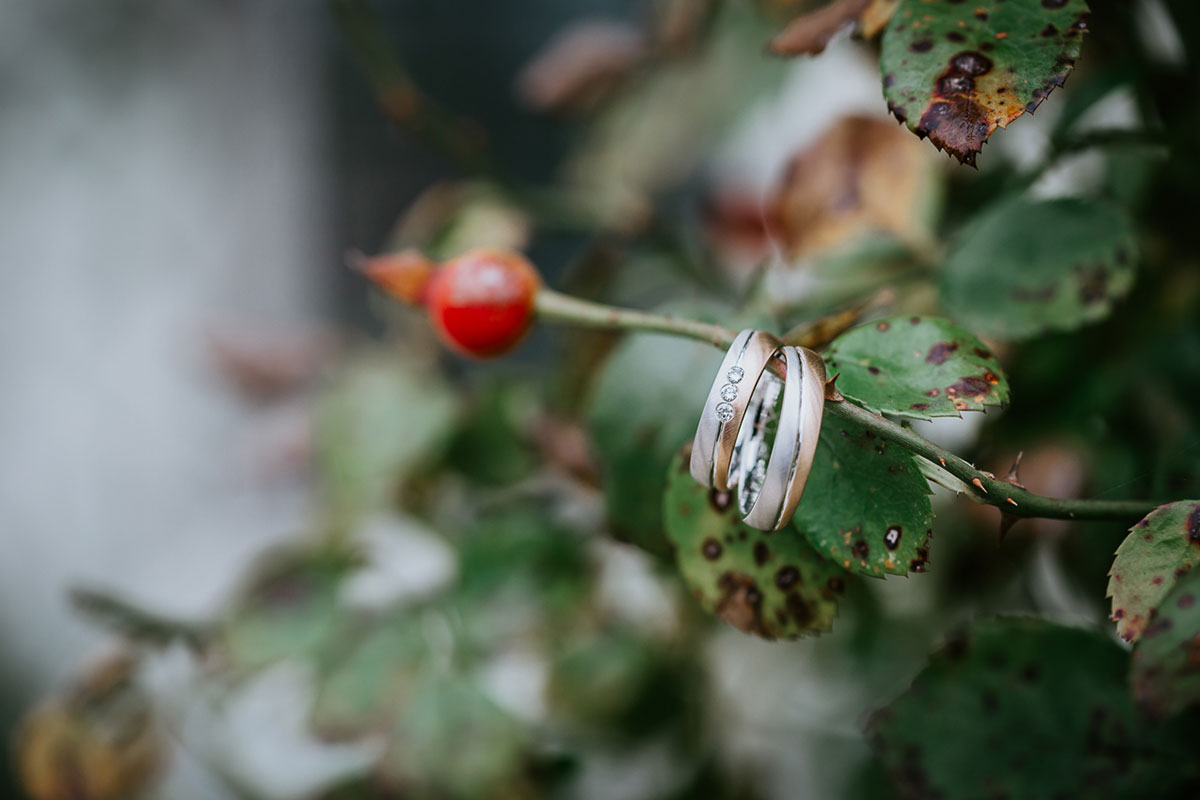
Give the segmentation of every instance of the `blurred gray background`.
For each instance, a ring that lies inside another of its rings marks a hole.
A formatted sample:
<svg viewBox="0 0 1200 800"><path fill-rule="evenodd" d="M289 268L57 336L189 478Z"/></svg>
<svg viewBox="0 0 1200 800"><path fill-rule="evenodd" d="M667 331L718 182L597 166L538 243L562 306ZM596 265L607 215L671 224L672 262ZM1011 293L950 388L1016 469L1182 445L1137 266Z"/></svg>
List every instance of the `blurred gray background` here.
<svg viewBox="0 0 1200 800"><path fill-rule="evenodd" d="M299 427L294 409L256 406L230 391L213 358L213 340L304 336L333 325L369 328L363 284L341 264L346 247L377 248L404 205L446 167L385 123L338 37L325 3L314 0L9 0L0 27L0 435L5 455L0 474L0 711L6 728L37 696L69 677L104 638L69 611L67 587L101 581L155 607L191 617L212 610L251 553L304 527L309 516L302 472L280 466ZM568 18L582 13L629 13L630 0L408 0L376 4L426 89L454 108L468 110L500 135L495 144L524 172L546 175L564 139L562 130L518 111L511 89L512 73Z"/></svg>

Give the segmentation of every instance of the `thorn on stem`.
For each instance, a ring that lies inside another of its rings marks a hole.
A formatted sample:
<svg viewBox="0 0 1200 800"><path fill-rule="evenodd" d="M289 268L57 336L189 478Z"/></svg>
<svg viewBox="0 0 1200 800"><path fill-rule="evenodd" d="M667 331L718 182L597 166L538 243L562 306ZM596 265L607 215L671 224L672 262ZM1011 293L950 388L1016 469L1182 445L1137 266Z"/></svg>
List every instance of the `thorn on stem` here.
<svg viewBox="0 0 1200 800"><path fill-rule="evenodd" d="M1021 518L1021 517L1003 510L1001 512L999 528L999 539L1003 541L1011 529Z"/></svg>
<svg viewBox="0 0 1200 800"><path fill-rule="evenodd" d="M832 377L828 379L825 385L825 396L826 402L833 402L837 403L844 402L845 399L836 388L835 383L841 373L837 373Z"/></svg>
<svg viewBox="0 0 1200 800"><path fill-rule="evenodd" d="M976 477L971 479L971 483L978 489L985 494L987 494L987 491L982 482L980 478Z"/></svg>
<svg viewBox="0 0 1200 800"><path fill-rule="evenodd" d="M1023 455L1023 451L1019 451L1009 471L1005 480L1012 485L1024 489L1024 485L1020 482L1019 471Z"/></svg>

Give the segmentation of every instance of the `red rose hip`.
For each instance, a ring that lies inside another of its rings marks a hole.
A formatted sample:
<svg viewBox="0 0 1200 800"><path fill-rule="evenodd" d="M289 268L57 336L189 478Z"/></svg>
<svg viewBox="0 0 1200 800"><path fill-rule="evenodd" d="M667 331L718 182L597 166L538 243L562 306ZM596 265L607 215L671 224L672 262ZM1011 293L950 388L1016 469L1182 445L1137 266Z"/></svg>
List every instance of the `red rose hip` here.
<svg viewBox="0 0 1200 800"><path fill-rule="evenodd" d="M524 338L532 322L535 296L542 283L537 271L523 255L511 251L483 248L467 252L439 266L425 286L424 303L436 329L444 342L461 354L477 358L495 357L510 351Z"/></svg>

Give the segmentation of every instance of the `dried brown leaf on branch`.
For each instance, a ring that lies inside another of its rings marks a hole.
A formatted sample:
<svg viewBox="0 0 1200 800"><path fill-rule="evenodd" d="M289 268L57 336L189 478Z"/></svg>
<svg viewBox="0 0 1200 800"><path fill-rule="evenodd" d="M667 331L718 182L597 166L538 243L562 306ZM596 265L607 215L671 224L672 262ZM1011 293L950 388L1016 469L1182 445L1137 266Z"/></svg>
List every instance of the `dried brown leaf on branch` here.
<svg viewBox="0 0 1200 800"><path fill-rule="evenodd" d="M793 19L769 44L770 51L778 55L790 56L799 55L815 55L821 53L835 34L856 21L868 7L872 0L835 0L829 4Z"/></svg>
<svg viewBox="0 0 1200 800"><path fill-rule="evenodd" d="M900 4L900 0L871 0L868 6L862 13L859 20L860 32L864 38L870 39L880 33L890 20Z"/></svg>
<svg viewBox="0 0 1200 800"><path fill-rule="evenodd" d="M848 116L838 121L814 143L794 157L774 197L768 203L766 218L773 223L772 233L794 259L821 253L862 234L886 233L905 241L921 240L924 228L923 216L934 180L926 150L904 131L884 120L862 116Z"/></svg>
<svg viewBox="0 0 1200 800"><path fill-rule="evenodd" d="M683 54L693 50L705 32L717 9L717 3L713 0L660 0L656 7L653 27L653 36L655 47L669 54Z"/></svg>
<svg viewBox="0 0 1200 800"><path fill-rule="evenodd" d="M595 107L622 84L647 55L647 44L643 32L630 24L599 20L586 20L574 24L559 32L535 58L526 65L517 78L517 93L527 106L538 111L559 113L585 111Z"/></svg>
<svg viewBox="0 0 1200 800"><path fill-rule="evenodd" d="M73 797L88 800L120 800L143 793L160 773L168 753L149 701L134 681L135 661L122 652L96 663L66 691L46 699L25 716L16 735L15 748L18 769L27 794L35 800L66 800Z"/></svg>

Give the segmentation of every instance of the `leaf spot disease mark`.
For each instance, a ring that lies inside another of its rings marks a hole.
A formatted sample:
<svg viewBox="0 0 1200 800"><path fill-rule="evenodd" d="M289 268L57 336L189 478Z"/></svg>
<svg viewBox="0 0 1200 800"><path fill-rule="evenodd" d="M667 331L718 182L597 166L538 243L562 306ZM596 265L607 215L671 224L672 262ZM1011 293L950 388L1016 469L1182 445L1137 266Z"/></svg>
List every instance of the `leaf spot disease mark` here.
<svg viewBox="0 0 1200 800"><path fill-rule="evenodd" d="M958 350L959 346L957 343L947 342L938 342L931 347L925 360L928 363L939 365L943 364L947 361L951 354Z"/></svg>
<svg viewBox="0 0 1200 800"><path fill-rule="evenodd" d="M812 607L798 594L793 592L788 594L786 598L786 604L788 610L801 628L807 627L814 616Z"/></svg>
<svg viewBox="0 0 1200 800"><path fill-rule="evenodd" d="M780 589L785 591L793 586L799 581L800 575L798 569L794 566L789 565L780 568L776 573L774 578L776 586Z"/></svg>
<svg viewBox="0 0 1200 800"><path fill-rule="evenodd" d="M721 544L714 537L709 537L703 542L701 550L704 557L710 561L719 559L722 554L723 549Z"/></svg>
<svg viewBox="0 0 1200 800"><path fill-rule="evenodd" d="M864 563L869 556L870 550L869 546L865 540L859 539L854 544L852 550L853 554Z"/></svg>
<svg viewBox="0 0 1200 800"><path fill-rule="evenodd" d="M753 579L747 576L727 572L722 574L718 581L718 586L722 593L722 597L717 606L717 615L730 624L744 632L767 636L761 617L762 595Z"/></svg>
<svg viewBox="0 0 1200 800"><path fill-rule="evenodd" d="M761 540L755 543L753 550L753 554L756 565L761 567L770 559L771 555L770 548Z"/></svg>
<svg viewBox="0 0 1200 800"><path fill-rule="evenodd" d="M947 395L952 398L965 396L970 397L979 397L987 394L991 383L986 377L972 376L968 376L961 379L950 386L946 390Z"/></svg>
<svg viewBox="0 0 1200 800"><path fill-rule="evenodd" d="M890 550L897 550L902 536L902 530L900 526L891 526L886 531L884 539L885 546Z"/></svg>

